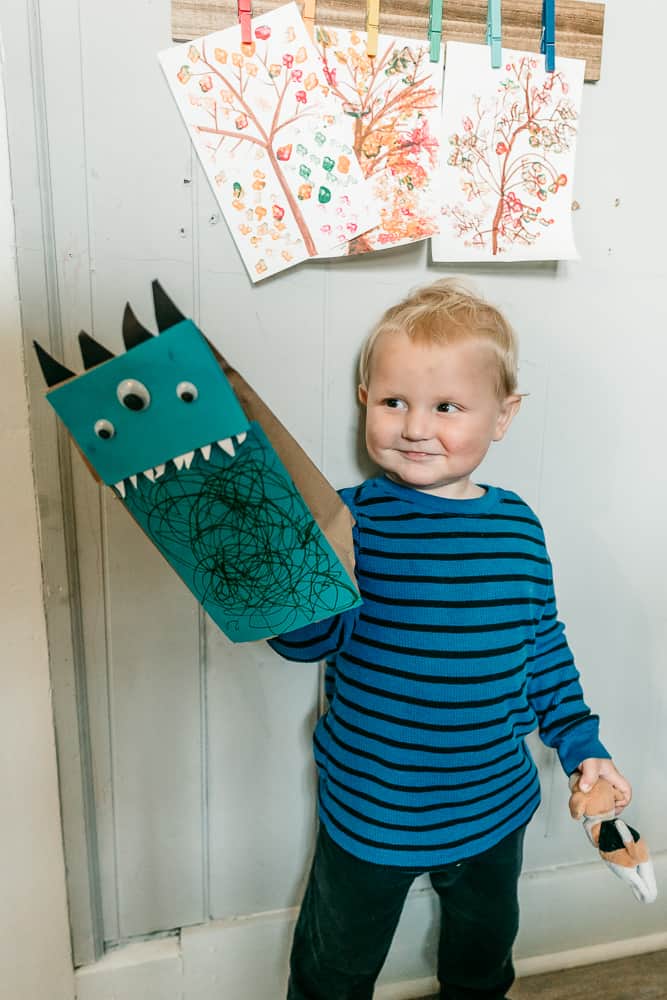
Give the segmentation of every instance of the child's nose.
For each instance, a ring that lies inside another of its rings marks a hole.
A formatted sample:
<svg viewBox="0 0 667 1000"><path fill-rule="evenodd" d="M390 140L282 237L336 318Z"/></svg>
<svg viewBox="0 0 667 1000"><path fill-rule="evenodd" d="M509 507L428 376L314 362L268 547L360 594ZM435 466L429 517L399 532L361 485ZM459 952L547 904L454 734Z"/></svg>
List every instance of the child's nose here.
<svg viewBox="0 0 667 1000"><path fill-rule="evenodd" d="M430 415L416 409L410 409L406 414L403 430L403 436L410 440L425 440L431 437L430 426Z"/></svg>

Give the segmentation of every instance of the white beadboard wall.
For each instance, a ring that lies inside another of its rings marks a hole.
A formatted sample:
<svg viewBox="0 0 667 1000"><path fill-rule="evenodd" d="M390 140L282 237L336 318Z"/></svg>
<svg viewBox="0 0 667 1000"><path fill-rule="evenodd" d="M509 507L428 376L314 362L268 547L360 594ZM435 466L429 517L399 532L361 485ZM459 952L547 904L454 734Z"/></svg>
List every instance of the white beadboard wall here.
<svg viewBox="0 0 667 1000"><path fill-rule="evenodd" d="M641 19L625 4L608 5L601 83L586 86L578 151L575 224L580 263L448 267L431 265L425 243L362 259L305 265L251 287L158 68L156 52L170 43L170 0L59 0L0 0L7 55L7 94L24 336L49 340L77 368L76 333L82 327L118 352L124 301L150 326L150 281L155 276L259 391L337 487L351 484L367 472L359 448L354 366L361 340L380 312L411 287L450 273L463 273L505 310L521 336L521 388L529 394L507 440L493 449L478 478L515 488L536 508L544 520L556 573L560 608L605 739L636 788L630 815L651 844L660 875L667 865L667 809L661 763L667 751L664 491L664 368L667 361L664 239L667 211L661 192L660 121L656 115L667 10L659 0L645 3ZM263 644L235 647L207 623L186 591L119 506L97 488L76 455L54 460L54 423L40 396L39 378L29 358L51 648L74 650L52 658L66 849L79 1000L279 1000L284 990L289 939L314 839L314 782L309 743L318 703L317 669L282 662ZM528 835L518 967L529 970L665 944L666 897L643 909L596 860L566 810L567 787L551 753L532 741L542 774L544 801ZM388 1000L427 991L434 969L435 901L420 882L409 899L378 995ZM109 951L96 962L94 952L104 938ZM66 572L66 553L75 556L75 576Z"/></svg>
<svg viewBox="0 0 667 1000"><path fill-rule="evenodd" d="M24 375L4 84L5 70L4 55L0 36L0 370L2 374L0 401L0 448L4 469L0 490L0 634L3 642L0 663L0 787L2 791L2 820L0 827L1 882L0 903L0 1000L73 1000L74 996L58 794L48 654L42 594L37 509L33 485L28 404Z"/></svg>

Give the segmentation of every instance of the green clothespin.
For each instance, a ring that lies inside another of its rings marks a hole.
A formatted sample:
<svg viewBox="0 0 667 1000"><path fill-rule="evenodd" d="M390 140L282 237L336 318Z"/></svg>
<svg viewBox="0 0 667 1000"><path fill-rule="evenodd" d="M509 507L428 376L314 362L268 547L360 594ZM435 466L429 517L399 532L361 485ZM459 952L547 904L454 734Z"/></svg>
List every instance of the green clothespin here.
<svg viewBox="0 0 667 1000"><path fill-rule="evenodd" d="M500 68L502 62L501 39L501 0L488 0L487 15L487 24L486 41L491 49L491 66L495 69Z"/></svg>
<svg viewBox="0 0 667 1000"><path fill-rule="evenodd" d="M430 46L430 62L438 62L440 58L442 32L443 0L430 0L429 15L428 38Z"/></svg>

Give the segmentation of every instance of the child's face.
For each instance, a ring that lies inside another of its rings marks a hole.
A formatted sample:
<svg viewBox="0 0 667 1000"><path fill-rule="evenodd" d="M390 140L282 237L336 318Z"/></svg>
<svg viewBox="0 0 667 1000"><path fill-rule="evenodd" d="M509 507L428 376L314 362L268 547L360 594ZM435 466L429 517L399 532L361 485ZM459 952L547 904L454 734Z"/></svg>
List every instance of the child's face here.
<svg viewBox="0 0 667 1000"><path fill-rule="evenodd" d="M359 398L366 407L366 442L369 455L394 481L425 492L451 498L472 498L483 493L469 478L483 459L492 441L501 440L520 404L518 395L499 400L496 388L497 364L491 346L473 337L446 346L413 343L404 333L381 334L373 348L369 385L359 387Z"/></svg>

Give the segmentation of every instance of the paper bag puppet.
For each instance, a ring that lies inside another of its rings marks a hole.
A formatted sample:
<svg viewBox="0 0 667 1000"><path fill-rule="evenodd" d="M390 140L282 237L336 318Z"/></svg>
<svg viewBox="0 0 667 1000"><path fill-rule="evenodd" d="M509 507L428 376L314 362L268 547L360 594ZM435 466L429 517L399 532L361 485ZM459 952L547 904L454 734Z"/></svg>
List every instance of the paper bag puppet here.
<svg viewBox="0 0 667 1000"><path fill-rule="evenodd" d="M154 336L138 322L128 304L122 326L126 353L117 357L82 331L79 338L85 372L78 377L34 344L49 390L47 397L95 475L112 489L215 622L233 642L265 638L326 618L361 603L354 581L350 514L329 484L256 394L213 348L193 322L182 315L157 282L152 283L159 336Z"/></svg>

